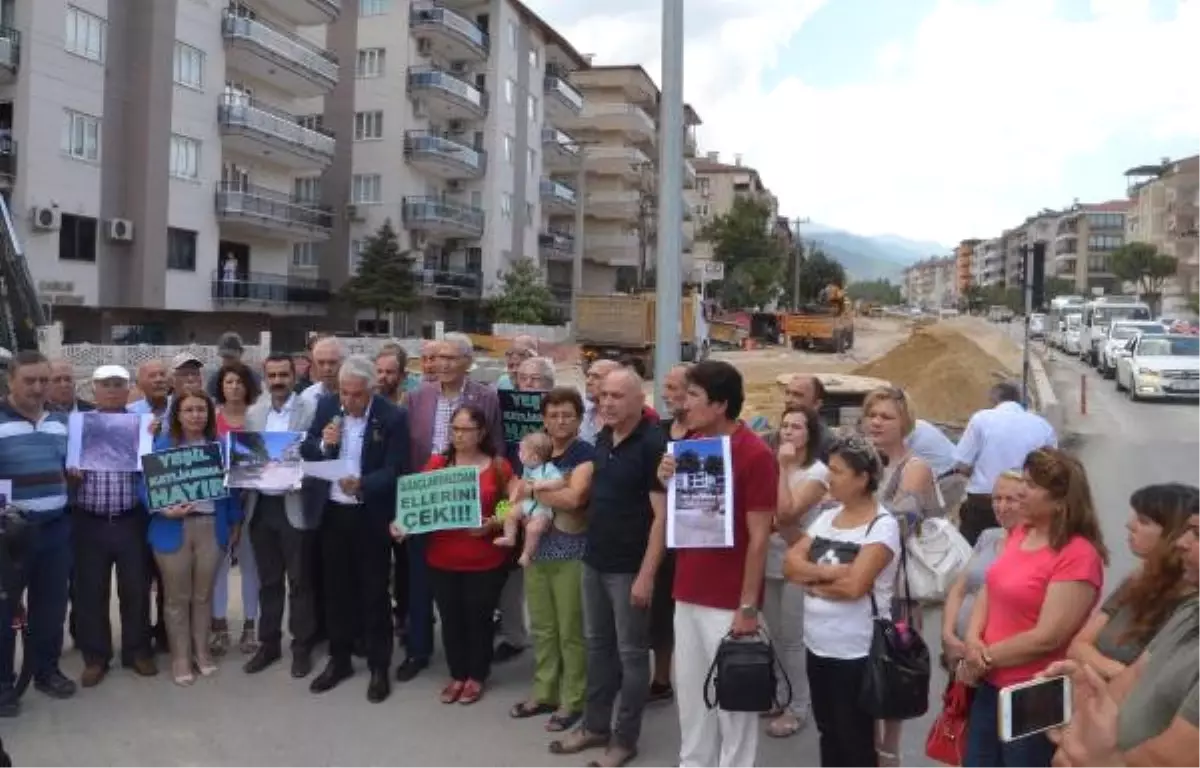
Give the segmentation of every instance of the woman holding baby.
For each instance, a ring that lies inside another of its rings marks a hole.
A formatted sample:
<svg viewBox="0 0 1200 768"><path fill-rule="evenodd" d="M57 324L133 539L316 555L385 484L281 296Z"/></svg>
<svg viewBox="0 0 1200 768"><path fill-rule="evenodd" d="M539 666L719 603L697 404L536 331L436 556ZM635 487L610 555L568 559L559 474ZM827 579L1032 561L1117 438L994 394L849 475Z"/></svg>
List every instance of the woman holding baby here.
<svg viewBox="0 0 1200 768"><path fill-rule="evenodd" d="M534 540L525 568L526 599L536 658L532 698L515 705L509 713L516 720L549 715L545 730L555 732L571 729L582 715L586 685L586 649L584 640L581 585L586 523L585 511L592 478L593 446L578 437L585 406L577 390L560 386L547 393L542 402L543 421L549 444L545 454L539 453L545 446L522 446L538 453L550 470L539 475L545 478L561 476L561 480L518 480L513 499L537 505L522 504L522 508L535 510L527 519L534 529L526 528L526 538Z"/></svg>

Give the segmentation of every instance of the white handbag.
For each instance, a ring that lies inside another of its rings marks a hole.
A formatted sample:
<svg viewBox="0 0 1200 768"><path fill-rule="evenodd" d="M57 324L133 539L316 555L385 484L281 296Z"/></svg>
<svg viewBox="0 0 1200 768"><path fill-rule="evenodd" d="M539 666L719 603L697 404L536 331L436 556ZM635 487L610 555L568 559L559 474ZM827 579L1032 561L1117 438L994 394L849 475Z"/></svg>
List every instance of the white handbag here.
<svg viewBox="0 0 1200 768"><path fill-rule="evenodd" d="M913 599L925 602L938 602L943 601L950 587L968 563L973 553L973 548L949 520L931 517L921 521L916 531L909 535L906 542L908 550L908 585Z"/></svg>

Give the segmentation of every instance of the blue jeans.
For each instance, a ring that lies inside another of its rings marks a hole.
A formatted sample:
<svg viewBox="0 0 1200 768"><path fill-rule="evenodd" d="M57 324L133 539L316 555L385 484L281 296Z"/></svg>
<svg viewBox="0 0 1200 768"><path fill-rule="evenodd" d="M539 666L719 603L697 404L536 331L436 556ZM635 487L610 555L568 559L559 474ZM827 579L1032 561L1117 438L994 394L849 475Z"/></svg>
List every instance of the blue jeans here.
<svg viewBox="0 0 1200 768"><path fill-rule="evenodd" d="M969 768L993 766L1012 768L1049 768L1055 749L1043 732L1008 743L1001 742L999 735L998 700L998 689L991 684L981 683L975 692L969 716L964 767Z"/></svg>
<svg viewBox="0 0 1200 768"><path fill-rule="evenodd" d="M71 520L64 512L35 525L29 547L24 575L30 646L23 649L33 662L34 680L41 680L57 670L64 640L64 631L69 595L69 582L72 565ZM22 597L18 594L0 602L0 688L13 686L15 680L15 637L12 627L13 609Z"/></svg>

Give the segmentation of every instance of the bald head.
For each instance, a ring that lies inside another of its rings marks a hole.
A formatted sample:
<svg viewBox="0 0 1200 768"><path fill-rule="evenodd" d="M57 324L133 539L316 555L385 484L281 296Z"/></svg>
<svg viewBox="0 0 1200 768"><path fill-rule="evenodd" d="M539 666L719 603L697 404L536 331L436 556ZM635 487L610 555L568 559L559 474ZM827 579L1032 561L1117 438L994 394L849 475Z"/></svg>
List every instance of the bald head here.
<svg viewBox="0 0 1200 768"><path fill-rule="evenodd" d="M160 401L166 398L169 390L168 367L164 360L152 359L141 364L137 370L137 385L143 396L150 401Z"/></svg>
<svg viewBox="0 0 1200 768"><path fill-rule="evenodd" d="M344 349L340 340L334 337L323 337L315 343L312 350L313 366L316 379L324 385L326 392L336 392L338 388L338 374L345 355Z"/></svg>
<svg viewBox="0 0 1200 768"><path fill-rule="evenodd" d="M605 375L599 387L598 407L602 423L613 428L619 434L627 434L635 427L642 416L645 399L641 378L632 370L618 366Z"/></svg>
<svg viewBox="0 0 1200 768"><path fill-rule="evenodd" d="M810 408L819 411L824 395L824 388L819 378L811 374L795 374L788 382L785 389L785 405L790 408Z"/></svg>
<svg viewBox="0 0 1200 768"><path fill-rule="evenodd" d="M594 402L598 401L601 384L608 374L621 367L616 361L601 359L592 362L586 371L585 390L588 398Z"/></svg>

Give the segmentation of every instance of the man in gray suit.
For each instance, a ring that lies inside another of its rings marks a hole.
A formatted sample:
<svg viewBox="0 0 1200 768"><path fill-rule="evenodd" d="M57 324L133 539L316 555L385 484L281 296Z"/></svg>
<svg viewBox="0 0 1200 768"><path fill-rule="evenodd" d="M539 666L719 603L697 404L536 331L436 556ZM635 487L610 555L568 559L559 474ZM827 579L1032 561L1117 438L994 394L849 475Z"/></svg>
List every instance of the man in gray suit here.
<svg viewBox="0 0 1200 768"><path fill-rule="evenodd" d="M291 674L295 678L305 678L312 670L311 653L317 630L314 563L317 556L316 537L323 504L313 502L301 490L281 489L277 491L249 491L244 498L245 523L258 567L260 582L260 604L259 649L243 668L248 675L261 672L282 657L282 622L286 595L292 644ZM247 431L271 431L308 432L316 408L309 400L293 393L295 382L294 362L288 354L274 353L264 362L264 376L268 396L259 398L246 412Z"/></svg>

